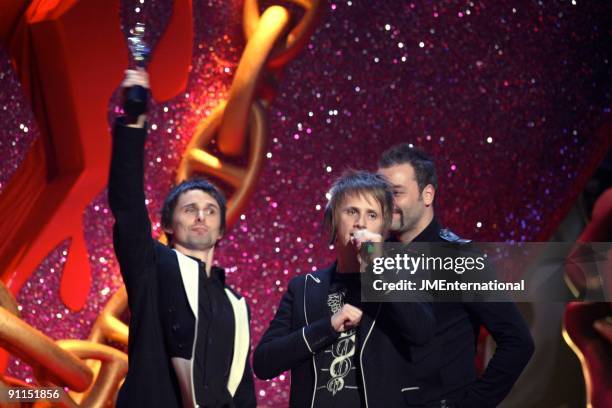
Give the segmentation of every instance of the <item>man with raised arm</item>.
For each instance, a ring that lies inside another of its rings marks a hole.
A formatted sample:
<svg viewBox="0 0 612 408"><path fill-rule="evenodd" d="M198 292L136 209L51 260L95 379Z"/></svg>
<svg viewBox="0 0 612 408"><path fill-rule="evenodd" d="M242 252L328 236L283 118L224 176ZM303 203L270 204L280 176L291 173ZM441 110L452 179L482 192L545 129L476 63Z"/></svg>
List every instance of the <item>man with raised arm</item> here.
<svg viewBox="0 0 612 408"><path fill-rule="evenodd" d="M162 244L152 238L144 191L144 147L146 135L145 112L135 117L123 117L116 120L113 130L112 156L108 189L109 202L115 221L113 232L115 250L128 295L130 314L128 356L129 369L117 401L117 407L255 407L256 403L252 375L248 359L250 346L249 315L245 299L226 286L223 268L213 266L214 247L225 232L226 201L221 191L204 179L183 181L169 192L163 205L161 222L168 239L168 245ZM141 86L148 89L148 75L142 70L127 70L123 87Z"/></svg>

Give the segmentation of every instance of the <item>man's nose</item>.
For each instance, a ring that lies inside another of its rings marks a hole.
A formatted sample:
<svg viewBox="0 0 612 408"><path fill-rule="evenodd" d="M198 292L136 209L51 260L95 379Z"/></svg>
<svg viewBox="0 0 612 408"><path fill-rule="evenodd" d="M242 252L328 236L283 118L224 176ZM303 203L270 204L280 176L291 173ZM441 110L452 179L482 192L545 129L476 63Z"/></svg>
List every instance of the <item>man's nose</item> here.
<svg viewBox="0 0 612 408"><path fill-rule="evenodd" d="M362 215L360 215L356 216L355 223L355 228L360 229L365 229L366 227L366 215L364 214Z"/></svg>

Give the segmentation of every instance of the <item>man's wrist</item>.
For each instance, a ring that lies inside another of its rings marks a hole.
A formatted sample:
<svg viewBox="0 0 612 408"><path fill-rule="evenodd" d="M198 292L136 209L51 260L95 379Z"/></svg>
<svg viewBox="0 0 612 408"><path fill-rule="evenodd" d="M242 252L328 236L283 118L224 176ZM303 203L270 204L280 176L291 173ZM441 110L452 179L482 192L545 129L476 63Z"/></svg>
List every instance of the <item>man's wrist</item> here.
<svg viewBox="0 0 612 408"><path fill-rule="evenodd" d="M127 116L126 116L125 120L125 124L127 127L138 128L144 128L144 127L146 120L146 114L142 114L135 118Z"/></svg>

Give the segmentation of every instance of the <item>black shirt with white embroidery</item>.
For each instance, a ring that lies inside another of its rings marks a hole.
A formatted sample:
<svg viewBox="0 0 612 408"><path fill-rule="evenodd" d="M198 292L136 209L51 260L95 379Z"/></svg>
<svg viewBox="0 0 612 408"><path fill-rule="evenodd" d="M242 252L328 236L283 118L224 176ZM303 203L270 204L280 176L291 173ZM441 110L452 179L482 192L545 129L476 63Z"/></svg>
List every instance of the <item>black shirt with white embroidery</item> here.
<svg viewBox="0 0 612 408"><path fill-rule="evenodd" d="M320 407L345 407L349 408L361 407L363 401L360 375L357 330L354 328L340 334L339 338L329 347L323 351L322 365L318 367L315 406ZM340 310L344 304L348 303L356 307L360 307L360 286L358 273L338 273L334 271L327 300L330 316Z"/></svg>

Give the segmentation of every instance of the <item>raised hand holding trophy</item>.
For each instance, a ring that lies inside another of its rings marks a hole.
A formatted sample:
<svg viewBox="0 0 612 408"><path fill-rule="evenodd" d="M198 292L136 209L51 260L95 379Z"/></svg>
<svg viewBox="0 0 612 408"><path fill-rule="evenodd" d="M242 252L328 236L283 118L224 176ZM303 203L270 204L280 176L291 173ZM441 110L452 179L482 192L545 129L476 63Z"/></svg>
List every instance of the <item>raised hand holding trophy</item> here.
<svg viewBox="0 0 612 408"><path fill-rule="evenodd" d="M135 28L132 29L128 38L128 46L131 52L136 70L144 71L150 54L150 49L144 41L145 27L143 23L137 23ZM124 108L126 115L130 118L136 118L147 111L147 105L149 94L149 90L141 85L133 85L125 89L124 102Z"/></svg>

